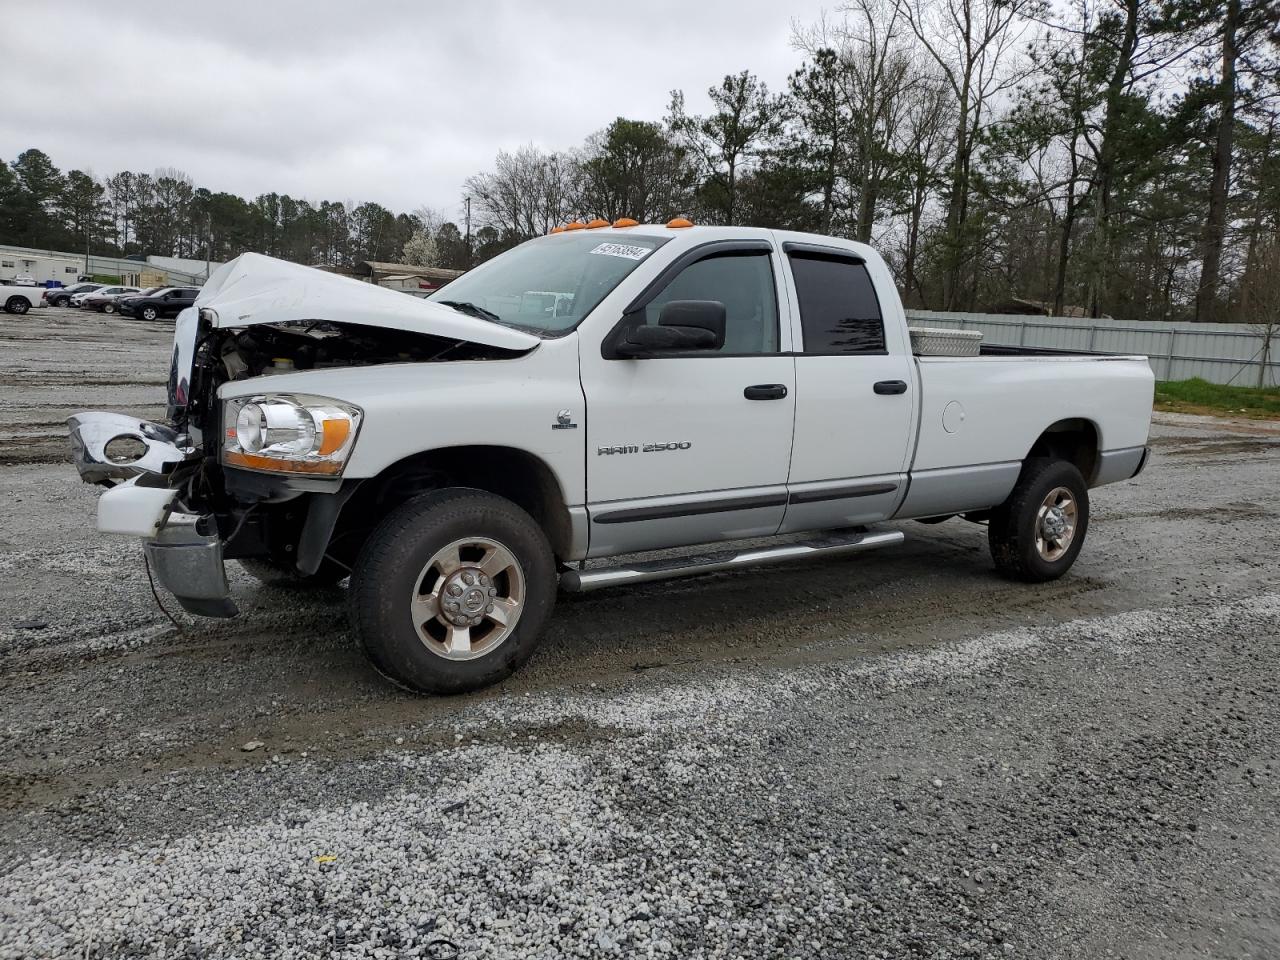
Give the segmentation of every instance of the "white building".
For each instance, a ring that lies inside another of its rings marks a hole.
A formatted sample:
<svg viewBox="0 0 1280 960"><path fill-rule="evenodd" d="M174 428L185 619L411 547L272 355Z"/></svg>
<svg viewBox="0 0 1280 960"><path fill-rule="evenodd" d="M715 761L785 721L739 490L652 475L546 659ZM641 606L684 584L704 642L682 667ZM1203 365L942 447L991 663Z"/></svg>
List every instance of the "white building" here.
<svg viewBox="0 0 1280 960"><path fill-rule="evenodd" d="M25 252L0 251L0 282L9 282L20 276L31 276L38 285L44 285L50 281L56 281L64 285L74 284L82 273L84 265L83 259L74 259L55 256L46 256Z"/></svg>
<svg viewBox="0 0 1280 960"><path fill-rule="evenodd" d="M184 274L198 279L202 282L207 279L210 272L220 266L222 262L199 259L148 255L146 259L148 264L171 275Z"/></svg>

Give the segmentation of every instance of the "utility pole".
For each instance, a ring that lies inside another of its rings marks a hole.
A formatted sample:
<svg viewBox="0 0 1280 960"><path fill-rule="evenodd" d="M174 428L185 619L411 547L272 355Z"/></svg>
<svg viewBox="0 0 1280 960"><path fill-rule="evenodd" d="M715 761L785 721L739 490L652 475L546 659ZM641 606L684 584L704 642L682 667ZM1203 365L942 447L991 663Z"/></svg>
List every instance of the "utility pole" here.
<svg viewBox="0 0 1280 960"><path fill-rule="evenodd" d="M471 197L464 197L465 207L465 232L466 264L468 269L470 268L472 259L471 234Z"/></svg>

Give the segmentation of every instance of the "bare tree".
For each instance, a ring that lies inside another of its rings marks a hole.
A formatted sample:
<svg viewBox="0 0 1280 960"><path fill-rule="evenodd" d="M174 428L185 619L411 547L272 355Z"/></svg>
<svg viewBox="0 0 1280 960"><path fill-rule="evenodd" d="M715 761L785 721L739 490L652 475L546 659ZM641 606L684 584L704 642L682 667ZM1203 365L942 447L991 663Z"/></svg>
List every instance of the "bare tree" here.
<svg viewBox="0 0 1280 960"><path fill-rule="evenodd" d="M899 174L901 133L915 95L928 81L928 70L921 65L904 16L891 0L853 0L840 9L844 19L832 24L822 20L813 28L792 30L792 43L819 62L824 50L836 55L831 66L845 129L844 205L852 211L852 237L869 243L891 182Z"/></svg>
<svg viewBox="0 0 1280 960"><path fill-rule="evenodd" d="M906 302L924 303L917 274L926 212L936 197L945 177L948 159L952 154L955 123L955 105L948 86L941 77L928 77L916 83L900 128L897 152L901 158L900 175L902 187L899 211L905 218L905 234L899 279Z"/></svg>
<svg viewBox="0 0 1280 960"><path fill-rule="evenodd" d="M1228 210L1234 159L1236 122L1239 109L1275 97L1280 68L1275 54L1280 42L1271 42L1271 32L1280 21L1273 0L1214 0L1205 6L1204 15L1217 42L1218 76L1212 95L1217 108L1214 120L1208 207L1200 238L1201 272L1196 294L1196 319L1214 321L1219 305L1223 255L1229 221Z"/></svg>
<svg viewBox="0 0 1280 960"><path fill-rule="evenodd" d="M1101 125L1102 94L1098 82L1097 0L1076 0L1062 7L1032 49L1035 79L1020 90L1016 104L992 137L994 154L1015 165L1007 191L1013 201L1042 208L1056 237L1048 296L1054 314L1063 314L1068 271L1078 221L1086 211L1096 185L1097 161L1097 134Z"/></svg>
<svg viewBox="0 0 1280 960"><path fill-rule="evenodd" d="M1258 326L1263 336L1263 344L1258 358L1259 366L1256 386L1266 386L1266 377L1280 350L1280 237L1270 239L1254 251L1258 269L1251 271L1244 281L1243 297L1249 306L1249 315L1242 319Z"/></svg>
<svg viewBox="0 0 1280 960"><path fill-rule="evenodd" d="M854 0L840 9L844 19L832 23L822 20L812 28L793 28L793 45L813 58L813 66L799 76L805 93L821 95L806 98L822 111L818 119L833 128L825 137L831 141L832 184L846 192L839 202L853 212L852 237L869 243L891 180L896 176L899 157L894 151L916 87L927 79L909 39L905 18L891 0ZM825 208L829 202L824 190L824 220L830 223Z"/></svg>
<svg viewBox="0 0 1280 960"><path fill-rule="evenodd" d="M1038 0L890 0L924 50L936 64L954 96L957 107L952 161L948 181L942 280L944 309L955 309L961 301L961 274L970 253L969 207L973 186L973 163L981 135L1003 93L1018 84L1025 75L1027 66L1016 50L1025 33L1024 15L1038 9Z"/></svg>
<svg viewBox="0 0 1280 960"><path fill-rule="evenodd" d="M521 239L542 235L574 214L575 182L575 165L572 158L562 153L545 153L530 144L512 153L503 151L498 154L494 171L477 174L467 179L465 188L475 201L482 224L494 227L499 233Z"/></svg>

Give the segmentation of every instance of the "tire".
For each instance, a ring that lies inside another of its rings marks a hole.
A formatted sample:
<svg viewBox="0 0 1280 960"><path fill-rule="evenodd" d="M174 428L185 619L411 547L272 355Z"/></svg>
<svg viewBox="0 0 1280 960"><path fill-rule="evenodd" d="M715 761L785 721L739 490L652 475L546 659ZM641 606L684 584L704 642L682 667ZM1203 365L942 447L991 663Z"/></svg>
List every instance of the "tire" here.
<svg viewBox="0 0 1280 960"><path fill-rule="evenodd" d="M238 561L245 570L265 585L276 587L301 589L314 588L330 588L336 586L349 575L348 571L326 558L322 562L316 573L308 575L301 574L296 569L268 558L245 558Z"/></svg>
<svg viewBox="0 0 1280 960"><path fill-rule="evenodd" d="M392 681L416 692L451 694L479 689L506 678L532 656L554 603L558 579L553 554L546 536L531 516L512 502L489 493L467 488L451 488L422 495L393 510L374 531L358 555L348 598L355 631L374 666ZM446 617L465 617L470 609L475 623L461 627L447 622Z"/></svg>
<svg viewBox="0 0 1280 960"><path fill-rule="evenodd" d="M5 310L9 313L19 315L24 315L30 310L30 302L24 297L15 295L10 297L5 304Z"/></svg>
<svg viewBox="0 0 1280 960"><path fill-rule="evenodd" d="M1089 517L1088 487L1078 469L1069 462L1036 458L1025 463L1017 484L1007 500L992 511L988 528L989 547L998 573L1008 579L1026 582L1044 582L1059 578L1069 570L1081 550L1087 533ZM1059 516L1053 516L1049 499L1052 494Z"/></svg>
<svg viewBox="0 0 1280 960"><path fill-rule="evenodd" d="M68 307L70 304L70 297L60 297L52 300L50 305L57 307Z"/></svg>
<svg viewBox="0 0 1280 960"><path fill-rule="evenodd" d="M150 306L144 306L139 312L139 314L143 320L149 321L153 321L157 319L158 313L157 308Z"/></svg>
<svg viewBox="0 0 1280 960"><path fill-rule="evenodd" d="M110 302L104 304L101 308L101 312L108 315L116 313L116 306Z"/></svg>

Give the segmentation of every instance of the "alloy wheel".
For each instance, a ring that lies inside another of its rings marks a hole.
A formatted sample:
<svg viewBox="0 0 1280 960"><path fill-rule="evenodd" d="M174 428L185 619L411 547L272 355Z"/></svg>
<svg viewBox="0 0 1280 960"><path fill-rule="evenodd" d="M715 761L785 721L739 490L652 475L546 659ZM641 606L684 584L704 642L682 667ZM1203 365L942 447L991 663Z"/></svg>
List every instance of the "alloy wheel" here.
<svg viewBox="0 0 1280 960"><path fill-rule="evenodd" d="M519 620L526 597L524 573L513 552L496 541L481 536L453 541L436 552L418 576L411 600L411 612L415 628L424 646L434 654L449 660L472 660L489 654L511 636Z"/></svg>

